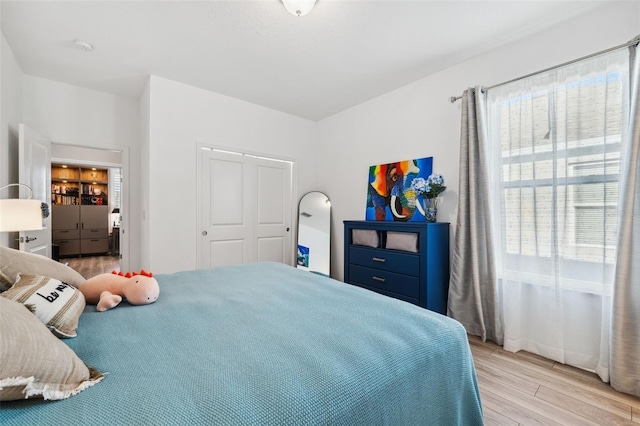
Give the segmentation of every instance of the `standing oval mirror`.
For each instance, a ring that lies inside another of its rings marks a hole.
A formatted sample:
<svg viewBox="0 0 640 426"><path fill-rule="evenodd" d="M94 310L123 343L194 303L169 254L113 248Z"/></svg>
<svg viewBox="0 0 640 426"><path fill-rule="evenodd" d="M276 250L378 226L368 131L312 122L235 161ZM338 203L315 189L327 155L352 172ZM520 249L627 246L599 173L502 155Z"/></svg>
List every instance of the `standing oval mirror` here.
<svg viewBox="0 0 640 426"><path fill-rule="evenodd" d="M328 276L330 273L330 217L331 205L327 196L320 192L310 192L302 197L299 204L297 252L297 267L303 269L324 274Z"/></svg>

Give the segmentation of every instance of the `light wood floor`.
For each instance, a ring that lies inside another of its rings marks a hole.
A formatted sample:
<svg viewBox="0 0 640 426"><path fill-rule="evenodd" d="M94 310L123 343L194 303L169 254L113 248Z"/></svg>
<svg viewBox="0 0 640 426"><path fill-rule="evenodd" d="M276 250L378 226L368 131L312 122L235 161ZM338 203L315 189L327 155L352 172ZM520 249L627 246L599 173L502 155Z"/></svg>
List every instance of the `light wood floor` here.
<svg viewBox="0 0 640 426"><path fill-rule="evenodd" d="M66 263L73 269L80 273L83 277L87 279L99 274L105 273L109 273L113 271L120 271L120 261L118 256L89 256L91 257L68 258L59 259L61 263Z"/></svg>
<svg viewBox="0 0 640 426"><path fill-rule="evenodd" d="M489 342L482 342L478 337L470 336L469 340L475 363L478 378L486 425L635 425L640 424L640 398L617 392L603 382L594 374L558 363L523 351L516 353L506 352L499 346Z"/></svg>

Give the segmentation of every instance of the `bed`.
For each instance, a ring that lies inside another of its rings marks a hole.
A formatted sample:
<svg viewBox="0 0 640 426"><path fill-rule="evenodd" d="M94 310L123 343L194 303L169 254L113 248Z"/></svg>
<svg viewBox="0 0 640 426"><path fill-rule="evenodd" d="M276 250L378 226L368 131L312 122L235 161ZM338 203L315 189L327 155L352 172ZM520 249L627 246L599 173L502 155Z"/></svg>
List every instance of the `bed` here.
<svg viewBox="0 0 640 426"><path fill-rule="evenodd" d="M209 425L482 425L482 412L473 361L463 326L451 319L404 302L282 264L261 263L155 276L161 288L159 300L151 305L133 306L123 303L111 311L97 312L95 306L87 305L80 318L76 338L62 340L87 364L106 374L103 381L59 402L33 399L0 403L0 425L64 424Z"/></svg>

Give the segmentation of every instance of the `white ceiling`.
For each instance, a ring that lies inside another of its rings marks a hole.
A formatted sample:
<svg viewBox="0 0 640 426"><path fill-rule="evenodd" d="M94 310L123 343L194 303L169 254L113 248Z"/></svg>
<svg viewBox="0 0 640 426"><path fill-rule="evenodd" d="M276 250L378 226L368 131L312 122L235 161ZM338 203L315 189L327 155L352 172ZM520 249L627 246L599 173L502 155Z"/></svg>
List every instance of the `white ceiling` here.
<svg viewBox="0 0 640 426"><path fill-rule="evenodd" d="M298 18L288 13L279 0L191 1L1 1L2 31L24 73L128 97L139 98L149 73L313 120L318 120L415 81L500 45L508 43L602 5L606 1L410 1L320 0L309 15ZM84 51L72 43L77 39L94 45L92 53Z"/></svg>

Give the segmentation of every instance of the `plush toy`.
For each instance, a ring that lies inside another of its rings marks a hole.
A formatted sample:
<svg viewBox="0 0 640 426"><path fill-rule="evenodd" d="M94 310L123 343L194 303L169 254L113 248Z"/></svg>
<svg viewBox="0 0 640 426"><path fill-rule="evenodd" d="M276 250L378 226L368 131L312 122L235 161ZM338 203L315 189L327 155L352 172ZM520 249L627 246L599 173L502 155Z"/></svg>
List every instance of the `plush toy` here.
<svg viewBox="0 0 640 426"><path fill-rule="evenodd" d="M140 273L130 273L124 274L121 272L104 273L91 278L80 284L78 288L83 294L88 304L97 304L97 310L101 312L116 307L123 299L127 300L130 304L137 305L150 304L157 300L159 293L159 286L152 273L141 270Z"/></svg>

